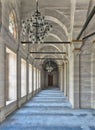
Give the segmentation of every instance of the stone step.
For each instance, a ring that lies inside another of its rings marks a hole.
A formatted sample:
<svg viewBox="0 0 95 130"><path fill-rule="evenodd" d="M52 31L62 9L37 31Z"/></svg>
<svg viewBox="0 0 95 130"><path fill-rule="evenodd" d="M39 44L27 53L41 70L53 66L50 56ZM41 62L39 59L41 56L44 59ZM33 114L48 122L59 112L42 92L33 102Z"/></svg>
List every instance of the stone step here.
<svg viewBox="0 0 95 130"><path fill-rule="evenodd" d="M57 127L53 126L52 127L48 126L40 126L36 125L38 126L34 126L28 125L30 126L18 126L14 127L14 126L11 127L9 126L3 129L3 128L0 130L22 130L20 129L25 130L23 129L30 130L84 130L79 126L74 126L70 127L69 125L69 127L65 126L55 126ZM95 130L95 129L91 129L91 130Z"/></svg>
<svg viewBox="0 0 95 130"><path fill-rule="evenodd" d="M28 103L24 106L49 106L50 107L54 106L57 107L55 106L60 107L67 106L71 107L71 104L65 103L47 103L49 104L45 103L32 103L34 102L30 103L28 105Z"/></svg>
<svg viewBox="0 0 95 130"><path fill-rule="evenodd" d="M53 102L58 103L64 103L62 102L67 103L67 100L58 101L50 100L51 101L45 100L47 101L43 100L34 100L31 102L36 103L55 103Z"/></svg>
<svg viewBox="0 0 95 130"><path fill-rule="evenodd" d="M54 100L59 99L67 99L64 97L37 97L37 96L34 98L32 99L48 99L46 100L51 99L56 99Z"/></svg>

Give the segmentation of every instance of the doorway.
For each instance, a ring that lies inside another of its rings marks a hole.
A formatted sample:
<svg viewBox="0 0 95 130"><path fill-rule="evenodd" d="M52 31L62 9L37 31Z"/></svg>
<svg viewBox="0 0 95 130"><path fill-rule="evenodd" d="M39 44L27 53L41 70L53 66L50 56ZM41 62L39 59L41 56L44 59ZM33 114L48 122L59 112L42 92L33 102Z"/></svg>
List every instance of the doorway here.
<svg viewBox="0 0 95 130"><path fill-rule="evenodd" d="M48 86L53 86L53 75L50 75L49 73L48 78Z"/></svg>

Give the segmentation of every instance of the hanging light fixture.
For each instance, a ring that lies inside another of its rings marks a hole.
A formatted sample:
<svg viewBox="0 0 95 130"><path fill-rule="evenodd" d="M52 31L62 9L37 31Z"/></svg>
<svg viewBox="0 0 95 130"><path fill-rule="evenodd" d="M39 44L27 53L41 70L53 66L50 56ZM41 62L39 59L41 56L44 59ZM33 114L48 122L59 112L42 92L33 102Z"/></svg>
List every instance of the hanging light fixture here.
<svg viewBox="0 0 95 130"><path fill-rule="evenodd" d="M48 35L48 34L52 29L52 25L50 24L46 21L44 16L41 16L41 14L39 10L38 4L38 0L36 0L36 9L33 13L31 18L24 20L22 20L22 24L21 39L22 41L26 41L26 40L33 43L43 43L45 39Z"/></svg>
<svg viewBox="0 0 95 130"><path fill-rule="evenodd" d="M50 66L46 68L49 74L50 73L53 71L53 67L51 66Z"/></svg>
<svg viewBox="0 0 95 130"><path fill-rule="evenodd" d="M46 69L48 73L51 73L53 70L52 63L51 65L50 59L46 66Z"/></svg>

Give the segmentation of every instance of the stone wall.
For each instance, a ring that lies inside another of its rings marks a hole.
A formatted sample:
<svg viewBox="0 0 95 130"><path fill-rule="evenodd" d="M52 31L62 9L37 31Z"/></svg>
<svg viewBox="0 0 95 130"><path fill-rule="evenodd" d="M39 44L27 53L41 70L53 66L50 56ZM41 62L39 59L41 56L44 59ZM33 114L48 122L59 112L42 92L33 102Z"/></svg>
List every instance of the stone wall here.
<svg viewBox="0 0 95 130"><path fill-rule="evenodd" d="M95 63L95 46L94 42L95 38L95 35L93 35L89 37L84 40L83 43L84 43L82 48L81 49L82 52L80 60L81 60L80 69L80 92L81 90L80 97L80 106L83 108L95 108L95 68L94 70L95 66L94 67ZM86 36L94 32L95 32L95 28L94 30L95 24L95 15L94 15L86 29L84 33L84 36ZM88 15L89 15L95 4L95 0L91 0L90 3L88 11Z"/></svg>
<svg viewBox="0 0 95 130"><path fill-rule="evenodd" d="M80 59L80 108L91 108L91 93L92 95L91 90L91 55L89 54L81 54Z"/></svg>
<svg viewBox="0 0 95 130"><path fill-rule="evenodd" d="M91 62L91 78L92 76L91 81L91 94L92 92L91 98L91 102L92 108L94 108L95 110L95 44L94 47L94 52L93 50L91 57L92 55Z"/></svg>
<svg viewBox="0 0 95 130"><path fill-rule="evenodd" d="M76 44L75 46L73 41L69 50L69 56L68 54L69 60L69 94L68 96L71 103L74 108L95 108L95 68L95 36L93 35L81 41L78 41L76 40ZM95 15L94 15L86 29L81 37L81 39L86 36L94 32L95 32ZM88 9L87 16L89 15L95 4L95 0L91 0ZM77 43L78 42L82 42L80 47L79 48L79 43ZM75 54L75 51L72 50L76 50L78 53Z"/></svg>
<svg viewBox="0 0 95 130"><path fill-rule="evenodd" d="M28 75L29 73L28 64L33 64L32 58L29 56L28 55L28 48L27 44L26 47L23 47L20 42L20 9L21 4L20 1L16 0L4 0L0 1L0 26L2 21L2 23L3 23L0 29L1 29L0 38L0 121L4 120L6 117L8 115L16 109L19 108L19 107L33 96L33 94L36 94L39 90L36 91L30 94L28 92L28 85L29 87L28 80ZM5 69L6 65L5 63L6 57L6 47L7 47L13 51L17 56L17 100L6 106L6 73ZM27 79L27 95L25 97L21 98L21 58L24 58L26 60L27 64L27 71L26 75ZM13 36L9 31L9 15L12 10L14 10L16 16L17 26L18 33L18 37L16 40ZM35 66L39 69L37 65L33 65Z"/></svg>

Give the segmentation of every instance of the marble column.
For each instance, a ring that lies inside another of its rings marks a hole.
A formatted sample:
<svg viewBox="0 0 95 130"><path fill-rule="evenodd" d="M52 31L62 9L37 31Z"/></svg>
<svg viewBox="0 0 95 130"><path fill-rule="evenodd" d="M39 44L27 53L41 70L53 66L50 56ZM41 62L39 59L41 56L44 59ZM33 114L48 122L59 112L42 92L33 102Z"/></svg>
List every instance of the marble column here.
<svg viewBox="0 0 95 130"><path fill-rule="evenodd" d="M66 89L67 87L66 95L68 98L69 100L69 62L67 60L66 67L66 77L67 81L66 79L66 87L67 85Z"/></svg>
<svg viewBox="0 0 95 130"><path fill-rule="evenodd" d="M95 41L94 39L92 46L93 44L92 48L91 52L92 50L91 55L91 108L95 109Z"/></svg>
<svg viewBox="0 0 95 130"><path fill-rule="evenodd" d="M73 43L74 47L73 54L74 58L73 65L73 72L74 70L73 75L74 79L73 83L74 81L74 86L73 91L74 89L73 95L74 93L73 97L74 101L73 100L74 105L73 103L73 108L80 108L80 55L81 51L80 50L82 43L82 41L76 41L74 42Z"/></svg>
<svg viewBox="0 0 95 130"><path fill-rule="evenodd" d="M65 60L64 65L64 95L67 96L67 62Z"/></svg>
<svg viewBox="0 0 95 130"><path fill-rule="evenodd" d="M41 68L41 89L44 89L45 87L45 70L44 72L43 68Z"/></svg>
<svg viewBox="0 0 95 130"><path fill-rule="evenodd" d="M5 92L6 94L5 89L6 91L5 86L5 46L1 38L0 41L0 122L5 119L5 113L4 108L6 104L6 97Z"/></svg>
<svg viewBox="0 0 95 130"><path fill-rule="evenodd" d="M64 80L63 76L64 72L63 69L63 65L60 65L59 68L59 86L61 91L63 92L64 90Z"/></svg>
<svg viewBox="0 0 95 130"><path fill-rule="evenodd" d="M74 76L73 74L74 78L74 108L79 108L80 106L80 50L74 50Z"/></svg>
<svg viewBox="0 0 95 130"><path fill-rule="evenodd" d="M36 69L36 88L35 92L37 93L37 66Z"/></svg>
<svg viewBox="0 0 95 130"><path fill-rule="evenodd" d="M92 63L91 70L91 74L92 78L91 76L92 81L91 82L91 89L92 93L91 98L91 106L94 110L95 108L95 49L92 54ZM95 48L95 42L94 44L94 50Z"/></svg>

